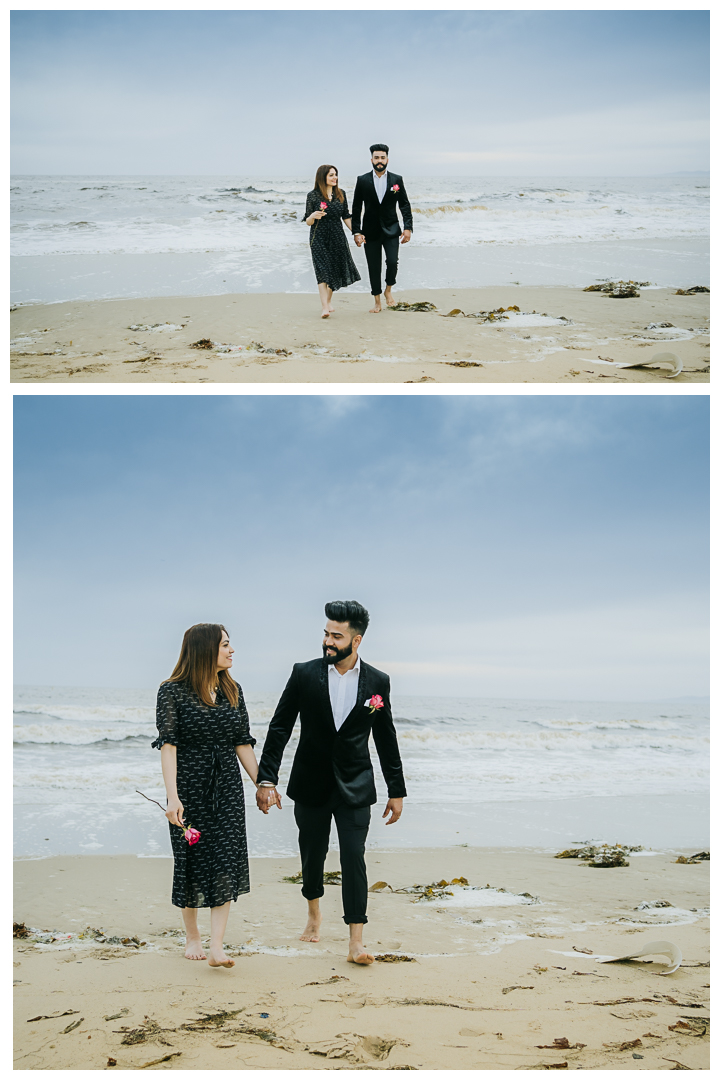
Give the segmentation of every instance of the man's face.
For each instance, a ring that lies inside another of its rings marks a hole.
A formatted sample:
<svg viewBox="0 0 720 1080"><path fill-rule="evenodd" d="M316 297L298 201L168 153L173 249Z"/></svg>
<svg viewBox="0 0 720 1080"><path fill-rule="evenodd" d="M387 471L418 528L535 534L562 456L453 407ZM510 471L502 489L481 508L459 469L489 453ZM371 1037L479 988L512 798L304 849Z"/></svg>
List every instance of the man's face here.
<svg viewBox="0 0 720 1080"><path fill-rule="evenodd" d="M382 175L387 168L388 160L388 154L382 151L373 151L371 158L371 163L377 175Z"/></svg>
<svg viewBox="0 0 720 1080"><path fill-rule="evenodd" d="M340 623L330 620L326 624L323 640L323 657L328 664L335 664L352 654L354 642L361 642L361 635L356 635L354 639L348 622Z"/></svg>

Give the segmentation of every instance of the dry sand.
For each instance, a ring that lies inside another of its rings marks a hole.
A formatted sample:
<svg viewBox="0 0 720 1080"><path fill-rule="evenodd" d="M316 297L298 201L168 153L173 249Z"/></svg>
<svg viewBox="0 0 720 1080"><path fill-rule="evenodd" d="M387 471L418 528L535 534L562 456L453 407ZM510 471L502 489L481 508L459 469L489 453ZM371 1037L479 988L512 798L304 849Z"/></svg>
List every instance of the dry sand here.
<svg viewBox="0 0 720 1080"><path fill-rule="evenodd" d="M360 967L346 963L346 930L340 919L340 889L326 887L323 941L315 946L297 941L305 907L298 887L281 879L297 870L297 859L255 859L251 866L252 892L232 907L227 938L237 958L234 970L218 970L183 958L177 911L169 903L172 861L131 857L71 856L16 862L15 918L33 928L77 932L88 926L148 943L139 948L88 942L41 946L22 938L15 941L16 1069L104 1069L113 1058L118 1069L494 1069L577 1068L604 1070L709 1069L706 1027L708 992L707 864L677 865L675 852L631 858L628 868L592 869L576 860L556 860L548 853L457 848L368 854L370 879L399 887L462 875L472 883L531 894L542 903L476 908L450 907L391 892L371 893L366 941L376 952L411 955L415 960ZM588 954L622 955L661 938L682 948L683 964L673 975L660 976L658 962L601 965ZM641 901L667 900L675 907L636 910ZM546 1048L566 1038L571 1048Z"/></svg>
<svg viewBox="0 0 720 1080"><path fill-rule="evenodd" d="M418 290L396 294L404 302L431 301L437 312L385 311L371 316L367 295L337 293L335 314L322 321L317 297L304 294L242 294L205 297L95 301L21 307L12 313L12 378L13 382L211 383L536 383L661 384L668 387L709 380L708 295L677 296L671 289L643 290L639 298L618 299L570 288L497 287L478 289ZM527 326L443 316L456 307L468 314L511 306L570 322ZM669 350L681 358L685 371L666 382L667 370L618 369L604 361L635 362ZM214 347L194 350L191 344L205 338ZM673 323L671 328L647 330L651 323Z"/></svg>

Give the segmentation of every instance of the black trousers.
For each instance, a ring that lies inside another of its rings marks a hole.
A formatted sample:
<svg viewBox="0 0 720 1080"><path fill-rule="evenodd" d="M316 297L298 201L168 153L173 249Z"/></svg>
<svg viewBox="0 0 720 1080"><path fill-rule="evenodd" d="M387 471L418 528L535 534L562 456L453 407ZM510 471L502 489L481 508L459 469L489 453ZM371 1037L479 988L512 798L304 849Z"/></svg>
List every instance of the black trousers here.
<svg viewBox="0 0 720 1080"><path fill-rule="evenodd" d="M375 296L380 295L382 290L381 280L382 276L382 253L384 248L386 260L386 286L393 286L396 282L397 276L398 258L400 237L390 237L385 236L376 240L366 240L364 245L370 280L371 293Z"/></svg>
<svg viewBox="0 0 720 1080"><path fill-rule="evenodd" d="M357 808L349 806L337 791L327 802L317 807L311 807L295 802L294 807L295 819L298 826L303 881L302 894L308 901L324 895L323 870L329 844L331 822L334 817L338 834L342 877L342 898L345 923L366 923L368 886L364 854L371 813L370 806Z"/></svg>

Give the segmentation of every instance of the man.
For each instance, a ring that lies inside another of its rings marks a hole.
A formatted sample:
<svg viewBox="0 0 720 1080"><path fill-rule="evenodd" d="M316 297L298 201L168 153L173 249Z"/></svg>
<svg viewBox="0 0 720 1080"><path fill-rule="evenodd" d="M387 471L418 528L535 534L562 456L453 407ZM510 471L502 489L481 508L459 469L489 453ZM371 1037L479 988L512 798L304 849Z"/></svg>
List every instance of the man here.
<svg viewBox="0 0 720 1080"><path fill-rule="evenodd" d="M367 904L367 877L364 854L372 804L377 800L368 743L371 731L388 790L388 801L382 816L391 825L400 818L406 792L390 704L388 675L359 660L358 650L370 620L367 610L356 601L341 601L325 604L326 624L323 643L323 658L296 664L268 728L258 772L257 805L265 814L273 803L281 809L281 798L276 789L281 759L299 713L302 727L286 794L295 801L295 817L298 827L303 881L302 892L308 903L308 922L300 940L319 942L320 898L323 894L323 870L329 843L331 820L335 818L340 850L344 920L349 928L349 963L370 964L375 960L361 943Z"/></svg>
<svg viewBox="0 0 720 1080"><path fill-rule="evenodd" d="M372 171L357 178L354 194L351 218L351 227L357 247L365 246L365 252L375 305L370 313L381 313L382 252L384 248L386 262L386 286L384 293L387 305L394 308L396 302L392 295L392 286L396 283L399 243L405 244L411 240L413 226L411 209L401 176L388 171L388 145L378 143L370 146ZM397 215L398 206L402 215L403 223L402 237Z"/></svg>

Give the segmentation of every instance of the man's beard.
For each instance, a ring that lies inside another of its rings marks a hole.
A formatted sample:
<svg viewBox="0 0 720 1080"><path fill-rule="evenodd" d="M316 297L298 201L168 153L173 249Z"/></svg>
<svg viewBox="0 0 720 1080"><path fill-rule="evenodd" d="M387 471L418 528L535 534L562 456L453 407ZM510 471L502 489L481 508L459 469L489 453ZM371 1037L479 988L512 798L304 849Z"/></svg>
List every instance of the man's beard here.
<svg viewBox="0 0 720 1080"><path fill-rule="evenodd" d="M376 163L372 165L376 172L384 172L387 167L387 163Z"/></svg>
<svg viewBox="0 0 720 1080"><path fill-rule="evenodd" d="M327 646L323 645L323 657L324 661L328 666L336 664L351 655L352 651L352 644L343 649L339 649L333 654L329 654Z"/></svg>

